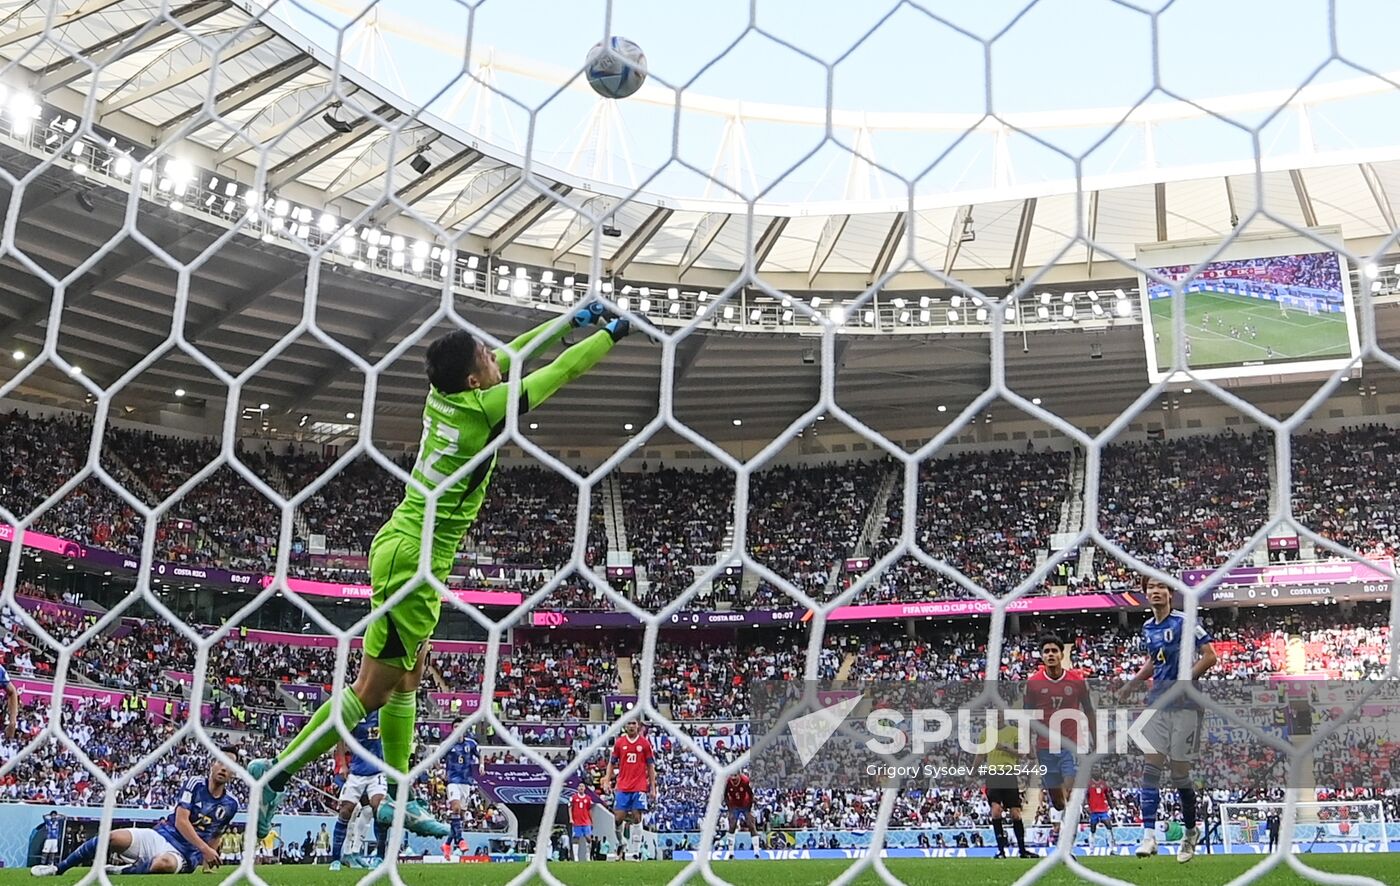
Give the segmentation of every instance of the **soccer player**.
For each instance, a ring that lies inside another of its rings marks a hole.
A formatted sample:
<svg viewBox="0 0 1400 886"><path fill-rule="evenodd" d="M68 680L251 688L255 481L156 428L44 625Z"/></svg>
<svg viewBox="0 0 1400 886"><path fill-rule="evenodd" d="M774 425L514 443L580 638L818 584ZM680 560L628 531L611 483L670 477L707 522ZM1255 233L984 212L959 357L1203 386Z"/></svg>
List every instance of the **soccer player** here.
<svg viewBox="0 0 1400 886"><path fill-rule="evenodd" d="M760 842L757 835L757 829L752 810L754 795L748 774L735 773L726 780L724 795L728 816L730 848L730 858L734 857L737 850L737 833L741 822L751 837L751 849L755 859L760 857Z"/></svg>
<svg viewBox="0 0 1400 886"><path fill-rule="evenodd" d="M1110 846L1116 848L1116 840L1109 810L1110 789L1108 784L1103 778L1094 778L1089 784L1087 792L1087 804L1089 812L1089 845L1093 845L1096 838L1096 832L1099 824L1105 824L1108 841Z"/></svg>
<svg viewBox="0 0 1400 886"><path fill-rule="evenodd" d="M220 866L221 860L217 845L220 836L238 813L238 803L226 789L234 775L233 770L215 759L207 776L195 776L186 780L171 819L151 828L129 828L111 831L108 848L130 859L133 863L108 869L108 873L133 874L155 874L189 872L199 869L211 870ZM30 868L33 876L50 876L62 874L75 867L92 865L96 858L98 837L94 836L82 844L57 865L45 864Z"/></svg>
<svg viewBox="0 0 1400 886"><path fill-rule="evenodd" d="M44 865L56 865L59 859L61 833L62 835L62 818L57 810L53 810L43 819L44 835L44 840L42 848L42 859Z"/></svg>
<svg viewBox="0 0 1400 886"><path fill-rule="evenodd" d="M618 860L622 860L628 852L639 858L643 839L642 815L648 809L648 800L655 802L657 795L657 786L654 751L648 738L640 733L640 725L634 718L625 725L625 734L616 738L603 779L603 790L611 790L616 775L614 811L615 820L618 827Z"/></svg>
<svg viewBox="0 0 1400 886"><path fill-rule="evenodd" d="M455 845L461 838L463 830L463 810L471 798L471 791L476 782L478 774L485 773L477 741L467 733L447 751L444 759L447 784L447 797L451 816L449 821L451 842Z"/></svg>
<svg viewBox="0 0 1400 886"><path fill-rule="evenodd" d="M975 768L985 761L989 768L986 781L985 792L990 808L991 822L997 844L997 858L1005 858L1009 843L1006 836L1003 817L1006 812L1010 813L1019 856L1026 859L1036 856L1027 850L1025 826L1022 817L1022 800L1018 778L1014 771L1019 757L1018 745L1019 741L1018 727L1008 721L998 708L995 721L997 730L994 745L984 754L978 754L973 764ZM986 741L985 732L979 740L979 745Z"/></svg>
<svg viewBox="0 0 1400 886"><path fill-rule="evenodd" d="M591 816L594 799L585 784L580 783L570 801L570 816L573 857L574 861L589 861L591 856L592 820Z"/></svg>
<svg viewBox="0 0 1400 886"><path fill-rule="evenodd" d="M367 868L372 866L363 859L363 840L356 845L358 851L343 859L347 831L351 822L364 806L376 812L388 793L382 762L382 747L378 712L372 712L352 729L351 735L369 754L368 758L359 752L350 754L344 742L336 750L337 771L349 770L338 798L339 807L331 842L329 871L340 871L343 861L351 868ZM374 827L380 850L378 854L382 860L388 829L388 824L376 822Z"/></svg>
<svg viewBox="0 0 1400 886"><path fill-rule="evenodd" d="M1184 635L1184 613L1171 607L1172 595L1170 587L1158 580L1148 578L1144 589L1152 612L1142 629L1148 659L1119 694L1120 701L1125 701L1150 680L1151 684L1146 700L1152 716L1141 732L1153 751L1146 754L1140 800L1144 836L1135 853L1141 858L1157 854L1156 821L1160 800L1160 784L1163 767L1169 759L1172 782L1179 795L1185 829L1176 858L1184 864L1193 858L1201 833L1197 823L1196 795L1189 771L1198 751L1202 716L1199 705L1185 697L1166 699L1165 694L1176 684L1181 655L1187 639ZM1208 633L1198 624L1191 639L1196 655L1190 672L1193 683L1216 664L1217 658Z"/></svg>
<svg viewBox="0 0 1400 886"><path fill-rule="evenodd" d="M1040 640L1042 666L1028 679L1025 689L1026 705L1039 713L1038 718L1050 731L1061 736L1060 750L1052 750L1050 736L1036 730L1037 761L1047 769L1041 778L1055 810L1062 812L1065 808L1068 789L1066 783L1072 784L1077 773L1077 754L1081 733L1078 717L1068 716L1060 712L1082 712L1085 726L1094 722L1094 711L1083 671L1064 668L1064 641L1056 635L1047 633Z"/></svg>
<svg viewBox="0 0 1400 886"><path fill-rule="evenodd" d="M18 713L20 705L20 695L16 687L12 682L3 666L0 666L0 686L6 694L7 714L4 733L6 740L11 740L15 737L18 721Z"/></svg>
<svg viewBox="0 0 1400 886"><path fill-rule="evenodd" d="M455 562L455 553L482 507L496 459L494 454L467 474L460 470L503 431L511 390L501 383L513 358L505 351L493 351L467 331L456 330L436 340L426 351L426 372L430 387L425 403L423 440L402 501L375 537L370 547L371 604L377 608L416 577L422 552L435 579L444 583ZM347 732L372 711L379 711L384 760L392 772L409 770L417 715L416 698L431 637L439 620L441 600L433 585L421 582L366 628L361 667L354 683L321 707L275 760L255 760L248 767L253 778L269 777L263 785L257 823L259 837L270 830L285 788L294 774L335 747L339 739L335 728L321 730L336 715ZM602 359L631 330L627 319L619 317L564 351L554 362L523 377L517 403L521 415L537 407ZM577 311L568 323L547 322L511 341L511 349L517 352L529 345L549 346L569 331L605 320L603 305L593 302ZM404 809L406 826L419 835L444 838L451 832L420 800L410 800ZM379 819L392 823L396 802L392 799L378 806ZM433 518L430 552L420 551L430 510ZM422 489L437 493L432 505Z"/></svg>

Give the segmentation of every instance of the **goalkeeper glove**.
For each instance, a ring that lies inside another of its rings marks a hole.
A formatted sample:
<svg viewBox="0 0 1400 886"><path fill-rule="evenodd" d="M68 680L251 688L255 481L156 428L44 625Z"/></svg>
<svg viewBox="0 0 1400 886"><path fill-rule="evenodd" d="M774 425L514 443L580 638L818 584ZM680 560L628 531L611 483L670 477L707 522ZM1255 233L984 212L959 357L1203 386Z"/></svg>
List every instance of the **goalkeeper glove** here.
<svg viewBox="0 0 1400 886"><path fill-rule="evenodd" d="M587 304L575 312L570 322L571 328L580 328L592 325L605 315L607 308L602 302L594 301Z"/></svg>
<svg viewBox="0 0 1400 886"><path fill-rule="evenodd" d="M604 327L615 343L631 333L631 325L627 318L623 317L615 317L607 322Z"/></svg>

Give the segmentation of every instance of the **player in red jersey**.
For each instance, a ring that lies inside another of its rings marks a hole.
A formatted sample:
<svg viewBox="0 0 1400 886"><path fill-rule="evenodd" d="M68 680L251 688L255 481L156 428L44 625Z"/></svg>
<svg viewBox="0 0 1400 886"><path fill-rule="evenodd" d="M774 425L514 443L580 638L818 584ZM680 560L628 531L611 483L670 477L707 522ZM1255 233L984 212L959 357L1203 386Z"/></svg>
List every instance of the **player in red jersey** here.
<svg viewBox="0 0 1400 886"><path fill-rule="evenodd" d="M639 723L634 718L625 725L625 734L616 739L603 779L603 790L611 790L616 775L614 812L619 831L618 859L622 860L629 849L634 857L639 857L643 838L642 816L648 807L648 800L654 803L657 797L657 787L654 752L649 740L641 734ZM620 838L624 831L627 835L626 843Z"/></svg>
<svg viewBox="0 0 1400 886"><path fill-rule="evenodd" d="M1109 809L1109 802L1110 790L1108 783L1102 778L1094 778L1090 783L1087 790L1087 805L1089 812L1089 837L1090 845L1094 843L1097 827L1100 823L1105 825L1109 844L1116 848L1116 841Z"/></svg>
<svg viewBox="0 0 1400 886"><path fill-rule="evenodd" d="M591 856L592 819L591 814L595 799L585 784L580 783L570 801L570 817L572 842L575 861L589 861Z"/></svg>
<svg viewBox="0 0 1400 886"><path fill-rule="evenodd" d="M760 857L758 836L754 817L752 811L754 796L749 777L742 773L735 773L727 779L724 791L725 804L728 811L730 849L731 859L737 850L737 834L741 820L751 838L751 846L755 859Z"/></svg>
<svg viewBox="0 0 1400 886"><path fill-rule="evenodd" d="M1055 720L1055 714L1064 711L1082 711L1086 723L1093 724L1095 714L1083 672L1063 667L1064 643L1057 635L1046 634L1040 640L1042 666L1027 681L1025 695L1026 706L1039 712L1040 721L1052 732L1058 732L1062 739L1059 751L1052 751L1049 736L1036 731L1037 760L1047 768L1041 779L1056 810L1063 811L1067 792L1066 783L1072 783L1077 773L1076 749L1080 739L1080 725L1074 717Z"/></svg>

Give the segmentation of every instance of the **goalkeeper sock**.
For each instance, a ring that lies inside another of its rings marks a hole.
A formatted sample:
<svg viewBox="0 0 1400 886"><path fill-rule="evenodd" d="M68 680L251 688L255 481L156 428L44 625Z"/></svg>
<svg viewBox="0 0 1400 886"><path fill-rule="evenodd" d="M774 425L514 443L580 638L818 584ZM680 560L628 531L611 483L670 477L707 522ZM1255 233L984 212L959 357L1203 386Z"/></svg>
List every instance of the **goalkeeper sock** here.
<svg viewBox="0 0 1400 886"><path fill-rule="evenodd" d="M1019 851L1023 853L1026 851L1025 834L1025 827L1024 823L1021 819L1017 818L1013 820L1013 828Z"/></svg>
<svg viewBox="0 0 1400 886"><path fill-rule="evenodd" d="M83 843L57 865L57 873L62 874L74 867L91 865L96 856L98 837L93 837Z"/></svg>
<svg viewBox="0 0 1400 886"><path fill-rule="evenodd" d="M1159 765L1145 764L1143 772L1143 778L1140 796L1140 805L1144 831L1151 831L1155 828L1160 799L1160 782L1162 773Z"/></svg>
<svg viewBox="0 0 1400 886"><path fill-rule="evenodd" d="M347 822L337 817L333 829L332 836L331 859L335 861L340 861L347 834Z"/></svg>
<svg viewBox="0 0 1400 886"><path fill-rule="evenodd" d="M294 739L277 757L277 762L289 764L269 780L268 784L274 791L284 791L293 775L332 749L340 740L339 732L331 727L313 740L311 735L330 719L334 713L332 700L327 700L315 713ZM364 705L351 687L346 687L338 697L342 700L340 720L348 734L366 715Z"/></svg>
<svg viewBox="0 0 1400 886"><path fill-rule="evenodd" d="M397 780L392 771L405 773L410 769L417 709L416 693L395 690L380 711L380 734L385 762L391 771L386 774L390 782L390 798L396 797Z"/></svg>
<svg viewBox="0 0 1400 886"><path fill-rule="evenodd" d="M1189 830L1197 826L1197 800L1194 786L1188 774L1184 776L1173 776L1173 785L1177 789L1182 810L1184 826Z"/></svg>
<svg viewBox="0 0 1400 886"><path fill-rule="evenodd" d="M1004 820L1000 817L996 817L991 820L992 829L994 833L997 847L1000 852L1004 852L1008 845L1004 825Z"/></svg>
<svg viewBox="0 0 1400 886"><path fill-rule="evenodd" d="M381 860L384 859L387 851L387 844L390 826L380 823L376 819L374 826L375 837L378 845L376 854Z"/></svg>

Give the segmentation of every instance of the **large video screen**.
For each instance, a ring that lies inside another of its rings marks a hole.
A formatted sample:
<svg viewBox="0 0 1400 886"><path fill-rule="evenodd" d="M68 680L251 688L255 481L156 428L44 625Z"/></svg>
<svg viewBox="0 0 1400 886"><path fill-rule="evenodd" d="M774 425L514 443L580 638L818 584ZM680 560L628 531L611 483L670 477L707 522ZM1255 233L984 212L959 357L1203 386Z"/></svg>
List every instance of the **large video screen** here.
<svg viewBox="0 0 1400 886"><path fill-rule="evenodd" d="M1280 237L1256 240L1241 239L1193 275L1197 263L1213 253L1218 243L1152 244L1138 248L1138 264L1180 288L1182 299L1173 300L1173 286L1140 274L1149 380L1156 383L1170 374L1176 342L1173 312L1177 303L1184 313L1186 363L1198 377L1219 379L1330 371L1346 365L1359 351L1347 266L1341 254L1322 250L1316 242L1300 237Z"/></svg>

